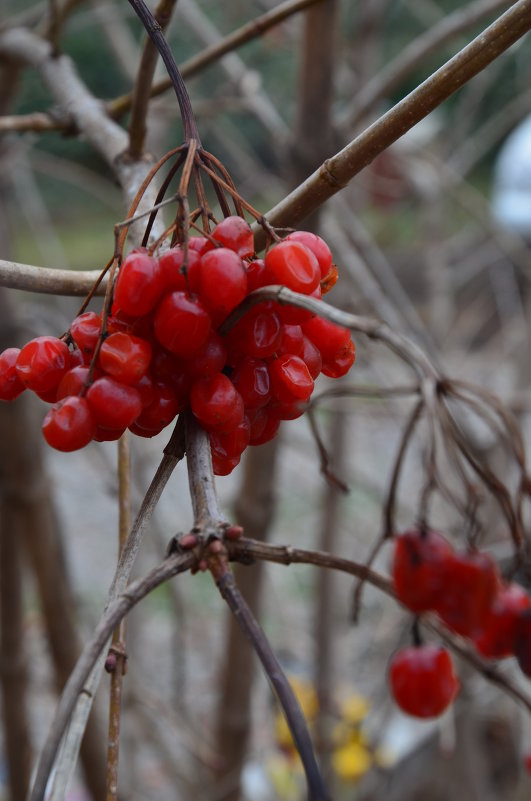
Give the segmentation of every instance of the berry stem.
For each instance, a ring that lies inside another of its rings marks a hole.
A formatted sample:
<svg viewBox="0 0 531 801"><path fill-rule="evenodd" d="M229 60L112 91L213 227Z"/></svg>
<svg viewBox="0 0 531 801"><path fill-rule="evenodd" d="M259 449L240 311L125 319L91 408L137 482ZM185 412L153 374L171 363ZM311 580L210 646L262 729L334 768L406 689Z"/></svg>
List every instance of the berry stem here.
<svg viewBox="0 0 531 801"><path fill-rule="evenodd" d="M148 35L156 47L163 61L175 91L182 119L184 141L188 144L194 139L198 147L202 147L190 99L183 80L161 28L149 9L142 0L129 0L130 4L141 21Z"/></svg>

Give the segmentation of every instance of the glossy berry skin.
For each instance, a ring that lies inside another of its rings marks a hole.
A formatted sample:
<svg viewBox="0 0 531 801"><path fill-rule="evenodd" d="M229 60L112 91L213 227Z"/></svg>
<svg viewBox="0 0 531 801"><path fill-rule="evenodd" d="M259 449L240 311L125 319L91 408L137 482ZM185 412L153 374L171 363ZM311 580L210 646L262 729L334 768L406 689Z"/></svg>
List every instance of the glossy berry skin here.
<svg viewBox="0 0 531 801"><path fill-rule="evenodd" d="M74 451L84 447L90 442L95 431L95 422L87 401L83 397L69 396L53 405L46 415L42 425L43 434L48 444L55 449L66 452Z"/></svg>
<svg viewBox="0 0 531 801"><path fill-rule="evenodd" d="M265 406L271 398L271 386L269 372L266 362L258 359L246 358L234 369L231 375L231 380L242 397L244 404L247 409L256 409Z"/></svg>
<svg viewBox="0 0 531 801"><path fill-rule="evenodd" d="M280 344L276 352L277 356L288 354L295 355L300 355L303 347L304 336L300 325L286 324L282 324L282 336Z"/></svg>
<svg viewBox="0 0 531 801"><path fill-rule="evenodd" d="M282 340L282 331L280 318L273 309L273 304L259 304L251 309L245 315L236 325L229 334L229 341L235 341L240 349L248 356L260 359L265 359L274 355Z"/></svg>
<svg viewBox="0 0 531 801"><path fill-rule="evenodd" d="M209 378L197 380L192 386L190 394L190 403L192 411L201 424L208 430L217 429L225 426L232 421L235 408L241 408L241 415L238 411L239 419L235 420L233 427L237 427L243 418L243 400L228 377L221 373L219 373Z"/></svg>
<svg viewBox="0 0 531 801"><path fill-rule="evenodd" d="M320 352L324 363L327 360L334 359L337 353L348 346L350 339L350 330L317 316L302 325L303 332L314 344Z"/></svg>
<svg viewBox="0 0 531 801"><path fill-rule="evenodd" d="M112 333L102 344L99 353L99 363L103 371L125 384L135 384L146 374L151 360L151 346L147 341L131 334L120 332Z"/></svg>
<svg viewBox="0 0 531 801"><path fill-rule="evenodd" d="M165 295L156 309L154 321L155 334L159 342L173 354L182 358L188 358L200 349L207 339L211 329L211 319L205 307L198 301L193 299L183 292L175 291Z"/></svg>
<svg viewBox="0 0 531 801"><path fill-rule="evenodd" d="M391 572L395 591L399 600L412 611L418 613L434 609L443 590L442 566L453 556L452 545L440 533L428 529L424 531L414 528L403 533L395 538Z"/></svg>
<svg viewBox="0 0 531 801"><path fill-rule="evenodd" d="M87 366L78 366L71 369L65 373L58 386L56 392L56 400L59 401L66 397L80 395L84 389L89 377L90 368ZM95 370L92 377L94 381L101 376L101 371Z"/></svg>
<svg viewBox="0 0 531 801"><path fill-rule="evenodd" d="M95 381L89 388L85 396L89 404L97 425L105 429L118 430L124 430L138 417L142 410L142 404L140 392L133 387L125 385L110 377L105 376Z"/></svg>
<svg viewBox="0 0 531 801"><path fill-rule="evenodd" d="M135 424L142 428L160 431L172 421L181 409L177 393L168 385L157 381L153 386L153 399L151 403L143 409L139 416L135 419Z"/></svg>
<svg viewBox="0 0 531 801"><path fill-rule="evenodd" d="M515 583L510 583L500 587L481 630L474 637L474 642L478 651L487 658L498 659L510 656L514 653L514 645L518 614L531 606L531 599L523 587Z"/></svg>
<svg viewBox="0 0 531 801"><path fill-rule="evenodd" d="M21 349L16 362L16 370L19 380L27 387L37 393L47 393L57 387L63 375L70 368L70 354L68 348L64 342L56 337L42 336L32 340Z"/></svg>
<svg viewBox="0 0 531 801"><path fill-rule="evenodd" d="M321 279L325 278L329 272L332 265L332 254L326 242L319 236L313 233L306 231L294 231L285 238L285 241L296 241L301 243L307 247L315 256L319 264Z"/></svg>
<svg viewBox="0 0 531 801"><path fill-rule="evenodd" d="M389 664L389 680L392 696L401 710L412 716L423 719L437 717L447 709L459 692L460 682L456 675L451 657L448 651L435 643L403 648L395 653Z"/></svg>
<svg viewBox="0 0 531 801"><path fill-rule="evenodd" d="M90 311L77 316L72 322L70 328L70 333L73 339L83 356L84 363L88 364L91 360L97 345L101 330L101 320L100 315Z"/></svg>
<svg viewBox="0 0 531 801"><path fill-rule="evenodd" d="M498 591L499 577L496 566L487 554L478 552L469 552L465 553L456 553L441 566L441 574L444 590L439 596L435 609L446 625L463 636L472 636L484 627Z"/></svg>
<svg viewBox="0 0 531 801"><path fill-rule="evenodd" d="M159 268L165 292L172 291L186 291L188 287L185 274L182 270L184 262L184 249L180 246L176 246L162 253L158 258ZM194 251L189 250L188 255L188 263L192 260L199 261L199 255Z"/></svg>
<svg viewBox="0 0 531 801"><path fill-rule="evenodd" d="M320 374L322 367L322 358L320 352L310 339L303 334L303 339L301 351L298 355L302 358L308 368L311 377L315 380Z"/></svg>
<svg viewBox="0 0 531 801"><path fill-rule="evenodd" d="M356 348L351 338L346 345L337 352L333 358L328 358L322 362L322 373L328 377L333 378L338 378L344 376L350 369L354 363L356 355Z"/></svg>
<svg viewBox="0 0 531 801"><path fill-rule="evenodd" d="M248 418L245 416L241 423L228 433L210 432L210 442L212 453L216 453L221 459L239 457L243 452L249 443L250 435L250 424Z"/></svg>
<svg viewBox="0 0 531 801"><path fill-rule="evenodd" d="M26 388L18 376L16 369L16 363L20 352L20 348L8 348L0 354L0 400L7 401L12 401L22 393Z"/></svg>
<svg viewBox="0 0 531 801"><path fill-rule="evenodd" d="M314 384L305 362L299 357L287 354L271 361L269 365L269 370L273 395L275 399L282 403L290 404L297 401L304 401L308 400L313 390Z"/></svg>
<svg viewBox="0 0 531 801"><path fill-rule="evenodd" d="M268 278L270 284L281 284L296 292L309 295L318 287L320 280L320 271L318 261L312 252L300 242L283 240L269 250L265 258L265 262Z"/></svg>
<svg viewBox="0 0 531 801"><path fill-rule="evenodd" d="M264 259L256 259L247 264L246 269L248 285L248 293L268 285L268 274L266 269Z"/></svg>
<svg viewBox="0 0 531 801"><path fill-rule="evenodd" d="M279 306L279 314L283 323L297 325L301 325L315 317L315 313L311 311L297 307L296 305L286 305ZM322 296L320 285L319 285L307 296L315 300L320 301Z"/></svg>
<svg viewBox="0 0 531 801"><path fill-rule="evenodd" d="M280 419L275 415L270 406L267 406L256 410L249 414L250 426L250 434L249 445L256 446L263 444L273 439L276 435L280 426Z"/></svg>
<svg viewBox="0 0 531 801"><path fill-rule="evenodd" d="M213 239L221 244L223 248L228 248L238 255L241 259L249 257L254 254L254 239L251 227L242 217L236 216L230 216L225 218L216 225L211 233Z"/></svg>
<svg viewBox="0 0 531 801"><path fill-rule="evenodd" d="M126 313L140 317L147 314L155 308L164 290L164 284L157 259L149 255L146 251L138 250L130 253L123 262L120 268L114 292L114 305Z"/></svg>
<svg viewBox="0 0 531 801"><path fill-rule="evenodd" d="M245 297L247 293L247 275L240 257L234 251L227 248L220 248L208 252L201 259L199 269L200 282L199 293L201 300L209 311L221 320L229 314Z"/></svg>
<svg viewBox="0 0 531 801"><path fill-rule="evenodd" d="M224 340L215 330L211 330L205 343L199 350L194 353L192 357L184 362L185 368L188 374L192 379L208 377L216 373L221 372L226 363L227 353Z"/></svg>

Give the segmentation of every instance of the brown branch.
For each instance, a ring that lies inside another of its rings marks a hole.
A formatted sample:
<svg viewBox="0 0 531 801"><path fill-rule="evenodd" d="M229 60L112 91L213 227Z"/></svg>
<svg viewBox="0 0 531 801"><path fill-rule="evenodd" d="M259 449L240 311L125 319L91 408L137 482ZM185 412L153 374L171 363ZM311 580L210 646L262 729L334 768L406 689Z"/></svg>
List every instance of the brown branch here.
<svg viewBox="0 0 531 801"><path fill-rule="evenodd" d="M45 294L73 296L84 296L90 291L101 272L100 270L78 271L39 267L0 259L0 286ZM95 294L104 296L107 280L103 280Z"/></svg>
<svg viewBox="0 0 531 801"><path fill-rule="evenodd" d="M268 221L275 227L294 226L347 185L349 181L377 156L493 61L531 28L531 0L519 0L505 13L408 95L334 156L329 159L304 182L265 215ZM256 249L261 249L265 244L265 232L256 230Z"/></svg>

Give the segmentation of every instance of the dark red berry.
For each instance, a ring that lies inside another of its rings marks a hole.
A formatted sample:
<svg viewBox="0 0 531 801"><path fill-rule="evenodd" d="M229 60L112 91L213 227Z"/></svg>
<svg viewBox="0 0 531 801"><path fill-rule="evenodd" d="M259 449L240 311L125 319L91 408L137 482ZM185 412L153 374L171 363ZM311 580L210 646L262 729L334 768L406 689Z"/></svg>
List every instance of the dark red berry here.
<svg viewBox="0 0 531 801"><path fill-rule="evenodd" d="M453 549L449 542L440 533L430 530L421 530L415 528L395 537L393 559L391 572L394 586L398 599L413 612L421 612L434 609L438 602L444 587L443 582L442 567L453 556Z"/></svg>
<svg viewBox="0 0 531 801"><path fill-rule="evenodd" d="M435 609L446 624L456 632L465 636L472 636L483 627L487 619L498 591L499 583L499 575L495 564L487 554L478 552L468 552L466 553L455 553L442 564L440 572L444 590L439 596Z"/></svg>
<svg viewBox="0 0 531 801"><path fill-rule="evenodd" d="M16 364L21 349L12 347L5 350L0 354L0 400L11 401L20 395L26 388L26 387L17 374Z"/></svg>
<svg viewBox="0 0 531 801"><path fill-rule="evenodd" d="M66 452L77 450L87 445L91 440L95 431L95 422L87 401L83 397L71 396L65 398L52 406L45 418L42 425L43 434L48 444L55 449Z"/></svg>
<svg viewBox="0 0 531 801"><path fill-rule="evenodd" d="M154 322L155 333L159 342L172 353L182 358L188 358L198 351L207 340L211 327L211 319L205 307L197 300L193 299L183 292L175 291L164 296L156 310Z"/></svg>
<svg viewBox="0 0 531 801"><path fill-rule="evenodd" d="M16 370L19 380L27 387L37 393L48 393L57 387L63 375L70 368L70 353L66 344L58 338L49 336L41 336L32 340L21 349L16 362Z"/></svg>
<svg viewBox="0 0 531 801"><path fill-rule="evenodd" d="M171 386L157 381L153 386L153 401L149 405L145 407L135 421L138 426L145 429L160 430L169 424L181 410L178 396Z"/></svg>
<svg viewBox="0 0 531 801"><path fill-rule="evenodd" d="M528 594L520 584L510 583L500 587L481 629L474 637L475 644L479 652L487 658L497 659L511 656L514 652L514 645L518 614L531 606L531 600Z"/></svg>
<svg viewBox="0 0 531 801"><path fill-rule="evenodd" d="M101 316L93 312L89 311L77 316L72 322L70 328L70 332L73 339L83 356L83 360L85 364L90 363L98 342L101 331Z"/></svg>
<svg viewBox="0 0 531 801"><path fill-rule="evenodd" d="M271 397L271 389L269 373L267 365L263 360L248 358L244 358L235 368L231 375L231 380L242 397L244 404L247 409L256 409L266 405L269 401Z"/></svg>
<svg viewBox="0 0 531 801"><path fill-rule="evenodd" d="M235 427L243 418L243 404L241 397L228 377L221 373L196 381L192 386L190 394L190 402L193 413L199 421L207 430L218 428L230 421L239 400L242 408L240 420L236 422Z"/></svg>
<svg viewBox="0 0 531 801"><path fill-rule="evenodd" d="M157 259L149 255L146 251L138 250L130 253L121 265L114 292L114 304L126 313L140 317L147 314L154 309L165 289L164 283Z"/></svg>
<svg viewBox="0 0 531 801"><path fill-rule="evenodd" d="M407 647L396 652L390 661L389 670L390 688L395 701L402 711L412 716L425 719L435 717L443 713L453 701L459 690L460 686L449 651L435 644L424 645Z"/></svg>
<svg viewBox="0 0 531 801"><path fill-rule="evenodd" d="M151 359L151 345L145 340L127 333L117 332L112 334L103 342L99 352L99 364L105 372L125 384L136 384L147 372Z"/></svg>
<svg viewBox="0 0 531 801"><path fill-rule="evenodd" d="M89 404L97 425L101 428L115 430L124 430L138 417L142 410L142 404L140 392L133 387L125 385L110 377L102 377L94 382L89 388L85 396Z"/></svg>
<svg viewBox="0 0 531 801"><path fill-rule="evenodd" d="M273 395L280 403L290 404L295 402L308 400L313 390L314 384L305 362L299 357L287 354L269 362L269 370Z"/></svg>
<svg viewBox="0 0 531 801"><path fill-rule="evenodd" d="M200 282L199 292L201 300L210 311L221 319L227 316L245 297L247 293L247 275L240 257L234 251L227 248L220 248L210 251L202 256L199 268Z"/></svg>

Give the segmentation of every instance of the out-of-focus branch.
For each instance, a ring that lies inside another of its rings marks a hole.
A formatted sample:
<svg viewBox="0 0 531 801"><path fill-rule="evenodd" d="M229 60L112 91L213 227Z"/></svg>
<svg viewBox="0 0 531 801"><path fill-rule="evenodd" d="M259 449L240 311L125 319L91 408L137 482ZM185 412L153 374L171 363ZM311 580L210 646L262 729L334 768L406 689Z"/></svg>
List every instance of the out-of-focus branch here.
<svg viewBox="0 0 531 801"><path fill-rule="evenodd" d="M329 159L304 182L265 215L267 219L274 227L295 226L341 189L379 154L409 130L506 50L531 29L531 0L519 0L505 13L401 101L376 121L338 153ZM258 250L265 245L265 233L258 231L256 244Z"/></svg>
<svg viewBox="0 0 531 801"><path fill-rule="evenodd" d="M62 269L38 267L0 259L0 285L6 287L45 294L72 296L85 296L90 290L101 273L101 270L86 271L71 271ZM108 278L104 278L96 291L96 295L104 295Z"/></svg>
<svg viewBox="0 0 531 801"><path fill-rule="evenodd" d="M445 16L439 23L417 38L406 47L359 91L351 105L337 121L341 129L350 130L378 101L387 96L428 56L456 36L477 24L486 17L499 11L505 7L511 5L511 0L479 0Z"/></svg>

